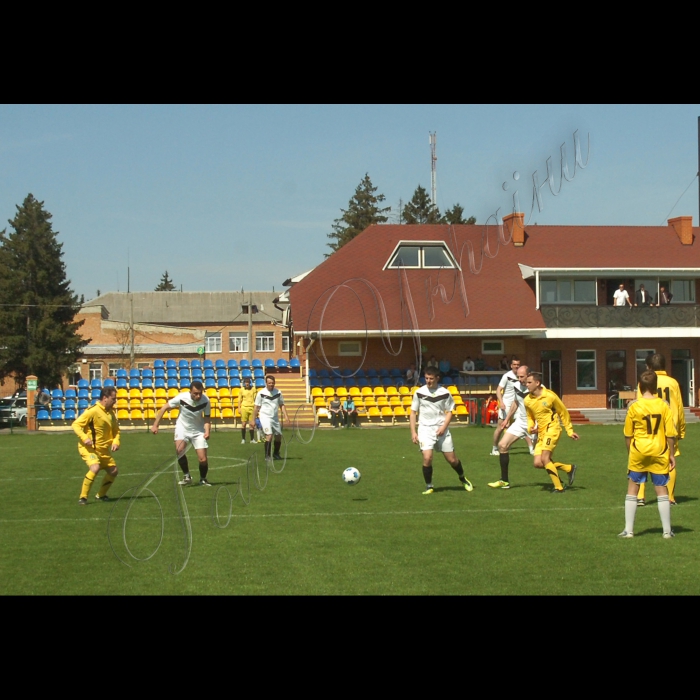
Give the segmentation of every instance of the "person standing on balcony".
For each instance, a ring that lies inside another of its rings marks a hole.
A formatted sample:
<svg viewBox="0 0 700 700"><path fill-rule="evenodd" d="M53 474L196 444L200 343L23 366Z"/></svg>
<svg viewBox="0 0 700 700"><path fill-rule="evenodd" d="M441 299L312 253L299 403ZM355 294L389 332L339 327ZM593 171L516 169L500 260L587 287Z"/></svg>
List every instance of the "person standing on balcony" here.
<svg viewBox="0 0 700 700"><path fill-rule="evenodd" d="M613 295L613 303L615 307L624 307L627 303L631 308L632 304L630 300L628 292L627 292L623 283L620 283L619 287Z"/></svg>
<svg viewBox="0 0 700 700"><path fill-rule="evenodd" d="M653 305L651 295L645 289L644 285L641 283L639 288L635 294L635 302L634 306L649 306Z"/></svg>

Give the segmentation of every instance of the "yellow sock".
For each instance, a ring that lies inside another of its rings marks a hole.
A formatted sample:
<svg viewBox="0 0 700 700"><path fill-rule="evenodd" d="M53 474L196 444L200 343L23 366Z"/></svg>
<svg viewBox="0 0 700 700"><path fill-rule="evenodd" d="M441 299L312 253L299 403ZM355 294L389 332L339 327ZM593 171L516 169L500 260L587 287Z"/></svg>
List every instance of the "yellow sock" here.
<svg viewBox="0 0 700 700"><path fill-rule="evenodd" d="M645 482L641 482L637 496L638 501L639 500L644 500L645 498Z"/></svg>
<svg viewBox="0 0 700 700"><path fill-rule="evenodd" d="M556 490L563 490L563 486L559 477L557 473L556 469L553 468L553 464L551 462L546 468L546 470L549 475Z"/></svg>
<svg viewBox="0 0 700 700"><path fill-rule="evenodd" d="M107 472L105 472L100 489L99 490L97 496L101 498L106 494L113 482L114 482L115 478Z"/></svg>
<svg viewBox="0 0 700 700"><path fill-rule="evenodd" d="M675 490L676 476L677 469L673 469L669 474L669 481L667 485L669 495L669 499L671 502L675 501L674 494Z"/></svg>
<svg viewBox="0 0 700 700"><path fill-rule="evenodd" d="M560 469L566 472L567 474L571 472L572 466L571 464L557 463L552 462L550 466L552 466L557 469Z"/></svg>
<svg viewBox="0 0 700 700"><path fill-rule="evenodd" d="M81 493L80 498L87 498L96 476L92 471L88 471L84 479Z"/></svg>

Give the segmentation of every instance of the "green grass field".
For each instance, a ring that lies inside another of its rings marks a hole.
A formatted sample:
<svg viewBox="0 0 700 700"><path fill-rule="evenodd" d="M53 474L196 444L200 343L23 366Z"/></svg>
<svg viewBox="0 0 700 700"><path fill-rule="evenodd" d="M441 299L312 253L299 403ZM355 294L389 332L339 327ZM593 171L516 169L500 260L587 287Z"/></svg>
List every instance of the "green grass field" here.
<svg viewBox="0 0 700 700"><path fill-rule="evenodd" d="M172 433L123 433L122 448L116 455L121 473L109 495L115 497L146 482L150 473L163 469L135 499L96 504L94 486L87 508L77 503L85 468L77 453L77 440L73 434L0 434L0 532L0 578L3 594L274 595L607 595L700 593L700 564L696 534L700 528L699 425L689 425L678 466L677 507L671 509L675 540L663 540L653 489L648 489L648 506L638 509L635 539L621 541L615 536L623 529L626 458L620 426L580 426L578 443L563 437L556 457L580 464L575 486L562 496L552 496L547 475L535 468L522 440L511 455L511 491L494 491L485 485L500 476L497 458L488 456L492 431L487 428L454 428L455 449L476 489L467 494L440 454L435 457L435 493L424 497L420 455L407 429L370 429L317 432L309 445L292 439L284 471L270 474L262 492L246 480L248 456L263 447L240 444L240 432L216 432L210 440L210 476L214 487L174 488ZM349 465L362 471L361 483L351 487L342 483L341 472ZM248 505L236 493L240 479L246 496ZM184 497L188 521L178 514ZM192 474L197 475L195 456L190 455ZM187 525L191 526L191 551L187 546ZM264 461L260 459L260 480L265 481ZM234 496L229 520L229 493Z"/></svg>

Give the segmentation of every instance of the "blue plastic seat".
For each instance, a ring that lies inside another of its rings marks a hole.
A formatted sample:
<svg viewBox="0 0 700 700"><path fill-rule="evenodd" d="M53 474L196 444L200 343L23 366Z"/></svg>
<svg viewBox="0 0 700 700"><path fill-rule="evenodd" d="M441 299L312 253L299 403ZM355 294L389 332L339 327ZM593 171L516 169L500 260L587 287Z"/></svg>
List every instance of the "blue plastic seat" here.
<svg viewBox="0 0 700 700"><path fill-rule="evenodd" d="M167 387L168 389L173 388L178 388L178 382L176 378L169 378L167 381Z"/></svg>
<svg viewBox="0 0 700 700"><path fill-rule="evenodd" d="M79 399L78 404L77 403L78 410L84 410L88 408L89 404L88 399L86 398L83 398Z"/></svg>
<svg viewBox="0 0 700 700"><path fill-rule="evenodd" d="M153 371L150 369L146 368L142 370L142 378L148 378L152 379L153 377Z"/></svg>
<svg viewBox="0 0 700 700"><path fill-rule="evenodd" d="M196 359L193 359L190 364L190 366L192 370L196 369L200 369L201 371L201 364L200 360Z"/></svg>
<svg viewBox="0 0 700 700"><path fill-rule="evenodd" d="M380 378L378 377L374 377L369 380L371 388L372 387L378 387L382 386L382 382Z"/></svg>
<svg viewBox="0 0 700 700"><path fill-rule="evenodd" d="M359 368L355 373L355 377L358 379L362 379L366 378L366 374L364 370L365 369Z"/></svg>
<svg viewBox="0 0 700 700"><path fill-rule="evenodd" d="M154 388L156 389L161 388L165 388L166 384L165 385L165 380L162 378L156 378L154 384Z"/></svg>
<svg viewBox="0 0 700 700"><path fill-rule="evenodd" d="M344 385L349 388L350 387L357 386L357 380L353 377L348 377L344 379L345 384Z"/></svg>
<svg viewBox="0 0 700 700"><path fill-rule="evenodd" d="M238 370L238 364L236 360L234 359L229 359L227 363L227 366L229 370L234 369Z"/></svg>
<svg viewBox="0 0 700 700"><path fill-rule="evenodd" d="M392 368L390 372L390 376L393 378L403 378L403 375L400 369L396 368Z"/></svg>
<svg viewBox="0 0 700 700"><path fill-rule="evenodd" d="M63 405L61 400L59 399L53 399L50 403L50 408L53 410L61 410Z"/></svg>
<svg viewBox="0 0 700 700"><path fill-rule="evenodd" d="M63 415L61 410L57 409L52 409L50 414L50 418L52 421L57 420L61 420L63 419Z"/></svg>
<svg viewBox="0 0 700 700"><path fill-rule="evenodd" d="M316 370L312 368L311 367L308 374L309 378L314 378L318 377L318 374Z"/></svg>
<svg viewBox="0 0 700 700"><path fill-rule="evenodd" d="M374 369L368 369L366 372L366 377L370 379L376 378L379 376L376 370Z"/></svg>
<svg viewBox="0 0 700 700"><path fill-rule="evenodd" d="M279 371L283 371L289 369L290 366L286 359L282 358L277 361L277 370Z"/></svg>
<svg viewBox="0 0 700 700"><path fill-rule="evenodd" d="M165 370L162 368L158 368L154 370L154 375L155 379L161 379L165 378Z"/></svg>
<svg viewBox="0 0 700 700"><path fill-rule="evenodd" d="M269 371L272 371L276 369L276 365L273 359L267 358L264 362L264 368Z"/></svg>
<svg viewBox="0 0 700 700"><path fill-rule="evenodd" d="M309 386L312 388L319 387L321 386L320 379L317 377L310 377L309 380Z"/></svg>
<svg viewBox="0 0 700 700"><path fill-rule="evenodd" d="M330 374L328 370L324 368L318 371L318 376L322 379L326 378L330 378Z"/></svg>
<svg viewBox="0 0 700 700"><path fill-rule="evenodd" d="M116 375L117 378L127 378L128 374L126 370L122 368L117 370Z"/></svg>
<svg viewBox="0 0 700 700"><path fill-rule="evenodd" d="M184 359L180 359L178 363L178 368L180 369L184 369L182 368L188 369L189 367L189 362Z"/></svg>
<svg viewBox="0 0 700 700"><path fill-rule="evenodd" d="M155 360L153 364L154 370L163 370L165 367L163 360L159 359L160 360Z"/></svg>
<svg viewBox="0 0 700 700"><path fill-rule="evenodd" d="M71 398L67 398L65 401L63 406L64 410L67 409L75 409L76 407L76 403L75 399Z"/></svg>
<svg viewBox="0 0 700 700"><path fill-rule="evenodd" d="M142 381L142 387L140 388L153 388L153 380L149 378L144 378Z"/></svg>
<svg viewBox="0 0 700 700"><path fill-rule="evenodd" d="M101 389L92 389L90 395L90 397L93 402L99 399L100 397Z"/></svg>
<svg viewBox="0 0 700 700"><path fill-rule="evenodd" d="M129 370L129 378L140 378L140 373L139 369L135 368L133 368Z"/></svg>
<svg viewBox="0 0 700 700"><path fill-rule="evenodd" d="M44 409L40 409L37 413L37 420L40 421L47 421L50 419L50 415L48 411Z"/></svg>
<svg viewBox="0 0 700 700"><path fill-rule="evenodd" d="M191 372L191 377L193 380L196 379L201 380L203 376L201 368L193 368Z"/></svg>
<svg viewBox="0 0 700 700"><path fill-rule="evenodd" d="M300 368L300 362L298 358L292 358L289 363L289 365L290 369L295 370L299 370Z"/></svg>
<svg viewBox="0 0 700 700"><path fill-rule="evenodd" d="M78 393L77 397L79 400L82 399L88 399L89 397L89 393L88 389L84 388L78 389Z"/></svg>
<svg viewBox="0 0 700 700"><path fill-rule="evenodd" d="M110 378L106 378L103 384L104 387L114 387L115 383L114 379Z"/></svg>
<svg viewBox="0 0 700 700"><path fill-rule="evenodd" d="M265 377L265 373L264 369L260 368L255 368L253 371L253 377L257 379L258 378L263 378Z"/></svg>
<svg viewBox="0 0 700 700"><path fill-rule="evenodd" d="M252 380L252 371L249 369L242 369L240 375L240 379L251 378Z"/></svg>
<svg viewBox="0 0 700 700"><path fill-rule="evenodd" d="M379 372L379 377L388 379L391 375L388 369L381 369Z"/></svg>
<svg viewBox="0 0 700 700"><path fill-rule="evenodd" d="M237 367L235 368L230 368L228 369L229 375L231 378L240 376L239 375L239 371Z"/></svg>
<svg viewBox="0 0 700 700"><path fill-rule="evenodd" d="M257 378L259 379L255 379L255 388L265 388L266 384L265 380L261 378Z"/></svg>
<svg viewBox="0 0 700 700"><path fill-rule="evenodd" d="M168 379L173 378L177 378L178 374L176 369L174 368L170 368L168 369L167 370L167 377Z"/></svg>
<svg viewBox="0 0 700 700"><path fill-rule="evenodd" d="M206 379L205 380L205 389L212 388L216 388L216 380L213 378L208 378Z"/></svg>
<svg viewBox="0 0 700 700"><path fill-rule="evenodd" d="M64 413L64 420L69 420L74 421L76 418L76 412L74 408L66 408L65 412Z"/></svg>
<svg viewBox="0 0 700 700"><path fill-rule="evenodd" d="M205 379L215 378L215 373L213 368L206 368L204 371L204 375Z"/></svg>
<svg viewBox="0 0 700 700"><path fill-rule="evenodd" d="M212 360L206 359L208 360L204 360L203 365L203 369L213 369L214 366Z"/></svg>
<svg viewBox="0 0 700 700"><path fill-rule="evenodd" d="M129 389L136 388L140 388L140 380L137 378L131 378L129 381L128 387Z"/></svg>
<svg viewBox="0 0 700 700"><path fill-rule="evenodd" d="M251 365L250 366L250 362L246 359L242 359L239 364L240 369L249 369Z"/></svg>
<svg viewBox="0 0 700 700"><path fill-rule="evenodd" d="M228 388L229 386L229 382L227 377L221 377L217 378L217 387L220 388Z"/></svg>
<svg viewBox="0 0 700 700"><path fill-rule="evenodd" d="M369 386L369 381L366 377L362 377L357 379L357 383L358 387L365 387Z"/></svg>
<svg viewBox="0 0 700 700"><path fill-rule="evenodd" d="M216 377L217 379L222 378L227 378L227 372L226 368L218 368L220 369L216 369Z"/></svg>
<svg viewBox="0 0 700 700"><path fill-rule="evenodd" d="M332 380L333 384L334 387L338 388L344 386L345 380L343 377L337 377Z"/></svg>
<svg viewBox="0 0 700 700"><path fill-rule="evenodd" d="M102 384L101 380L99 379L94 379L90 381L90 388L94 389L95 388L101 388Z"/></svg>
<svg viewBox="0 0 700 700"><path fill-rule="evenodd" d="M89 388L89 384L88 380L82 379L78 381L78 389L87 389Z"/></svg>
<svg viewBox="0 0 700 700"><path fill-rule="evenodd" d="M255 369L259 369L263 367L263 364L261 360L257 358L254 358L252 362L252 368Z"/></svg>
<svg viewBox="0 0 700 700"><path fill-rule="evenodd" d="M116 382L116 388L118 389L123 388L127 388L128 387L128 383L127 379L123 378L118 378Z"/></svg>
<svg viewBox="0 0 700 700"><path fill-rule="evenodd" d="M179 383L179 388L182 390L189 388L191 383L189 378L186 377L181 379Z"/></svg>
<svg viewBox="0 0 700 700"><path fill-rule="evenodd" d="M51 398L61 400L63 397L63 393L61 389L53 389L51 392Z"/></svg>
<svg viewBox="0 0 700 700"><path fill-rule="evenodd" d="M240 388L241 386L240 379L233 377L230 380L230 387L233 388Z"/></svg>
<svg viewBox="0 0 700 700"><path fill-rule="evenodd" d="M325 388L332 387L332 380L329 378L322 378L320 379L321 387Z"/></svg>
<svg viewBox="0 0 700 700"><path fill-rule="evenodd" d="M172 359L168 359L166 362L166 369L176 369L177 367L177 363Z"/></svg>
<svg viewBox="0 0 700 700"><path fill-rule="evenodd" d="M221 359L217 359L215 362L215 369L225 369L226 367L226 363Z"/></svg>

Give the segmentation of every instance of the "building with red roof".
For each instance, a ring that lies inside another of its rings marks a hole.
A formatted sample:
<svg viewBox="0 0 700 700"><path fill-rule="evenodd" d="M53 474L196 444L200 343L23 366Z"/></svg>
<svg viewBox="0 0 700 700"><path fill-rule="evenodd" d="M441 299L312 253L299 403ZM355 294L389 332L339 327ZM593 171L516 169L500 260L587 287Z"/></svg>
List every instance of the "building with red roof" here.
<svg viewBox="0 0 700 700"><path fill-rule="evenodd" d="M700 273L700 245L690 216L675 217L665 226L525 226L523 213L507 215L501 225L373 225L290 286L289 297L297 346L309 369L407 368L410 363L423 364L432 354L460 369L466 357L481 358L495 370L501 357L516 355L531 368L544 372L544 381L572 408L606 408L611 391L636 386L637 375L650 351L666 355L668 372L679 380L686 405L694 406L694 362L700 355L700 315L697 302ZM662 286L673 294L671 305L613 307L613 295L623 283L632 303L642 283L655 302Z"/></svg>

